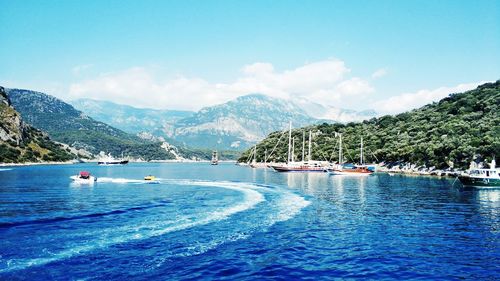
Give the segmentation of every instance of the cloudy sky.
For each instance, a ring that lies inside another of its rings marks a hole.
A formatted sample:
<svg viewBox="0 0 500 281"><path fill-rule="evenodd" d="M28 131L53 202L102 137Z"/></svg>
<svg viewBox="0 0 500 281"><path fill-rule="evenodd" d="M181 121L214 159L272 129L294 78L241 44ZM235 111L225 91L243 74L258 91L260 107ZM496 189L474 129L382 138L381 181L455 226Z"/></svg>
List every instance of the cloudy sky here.
<svg viewBox="0 0 500 281"><path fill-rule="evenodd" d="M287 1L153 1L51 1L20 1L0 0L0 61L0 85L42 91L66 100L81 98L101 99L141 107L196 110L202 107L224 102L239 96L257 92L281 98L307 98L320 103L357 110L372 109L386 113L396 113L438 100L453 92L459 92L474 88L480 82L500 80L500 1L495 1Z"/></svg>

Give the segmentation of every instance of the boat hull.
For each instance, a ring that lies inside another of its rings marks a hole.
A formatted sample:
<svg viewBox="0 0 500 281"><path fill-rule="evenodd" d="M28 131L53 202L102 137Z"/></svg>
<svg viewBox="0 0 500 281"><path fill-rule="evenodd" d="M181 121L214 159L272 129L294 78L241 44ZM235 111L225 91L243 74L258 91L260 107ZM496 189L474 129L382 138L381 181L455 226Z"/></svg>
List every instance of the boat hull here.
<svg viewBox="0 0 500 281"><path fill-rule="evenodd" d="M354 176L368 176L373 174L373 171L367 169L363 169L357 168L355 169L345 169L341 170L331 169L328 170L329 174L334 175Z"/></svg>
<svg viewBox="0 0 500 281"><path fill-rule="evenodd" d="M129 161L127 160L123 160L119 161L100 161L99 160L98 165L123 165L128 164Z"/></svg>
<svg viewBox="0 0 500 281"><path fill-rule="evenodd" d="M476 177L464 176L460 176L458 177L460 181L464 186L468 186L477 188L486 189L496 189L500 188L500 179L492 178L484 178Z"/></svg>
<svg viewBox="0 0 500 281"><path fill-rule="evenodd" d="M272 166L273 169L278 172L327 172L327 170L326 168L316 167L288 167L276 166Z"/></svg>

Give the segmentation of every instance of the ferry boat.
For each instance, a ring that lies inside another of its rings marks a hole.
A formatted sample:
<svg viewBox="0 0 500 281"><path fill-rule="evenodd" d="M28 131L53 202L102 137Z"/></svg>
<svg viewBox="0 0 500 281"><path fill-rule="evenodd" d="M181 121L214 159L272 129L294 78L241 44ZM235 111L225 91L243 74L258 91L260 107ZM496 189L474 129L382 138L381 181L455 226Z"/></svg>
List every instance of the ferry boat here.
<svg viewBox="0 0 500 281"><path fill-rule="evenodd" d="M466 186L484 189L489 189L500 188L500 170L496 168L496 163L493 159L491 163L489 169L479 168L471 168L466 172L458 176L458 178L463 185Z"/></svg>
<svg viewBox="0 0 500 281"><path fill-rule="evenodd" d="M97 178L91 175L89 172L85 171L82 171L77 175L69 177L76 183L83 184L92 184L97 181Z"/></svg>
<svg viewBox="0 0 500 281"><path fill-rule="evenodd" d="M331 175L338 175L361 176L367 176L372 175L374 171L367 166L363 164L363 138L361 138L360 162L360 165L355 165L350 167L346 167L343 163L342 146L342 134L338 133L335 134L339 137L339 164L334 167L327 169Z"/></svg>
<svg viewBox="0 0 500 281"><path fill-rule="evenodd" d="M110 153L107 156L103 157L101 157L98 161L98 165L123 165L128 164L129 160L120 159L116 159L113 157L112 157Z"/></svg>

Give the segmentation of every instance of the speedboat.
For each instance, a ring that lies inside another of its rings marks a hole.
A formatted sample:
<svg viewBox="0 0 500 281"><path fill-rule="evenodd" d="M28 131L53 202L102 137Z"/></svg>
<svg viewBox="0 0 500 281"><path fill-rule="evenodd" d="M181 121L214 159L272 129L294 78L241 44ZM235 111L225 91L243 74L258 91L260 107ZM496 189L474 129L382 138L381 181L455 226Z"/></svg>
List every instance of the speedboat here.
<svg viewBox="0 0 500 281"><path fill-rule="evenodd" d="M492 160L491 164L489 169L476 168L472 168L458 176L458 178L463 185L478 188L485 189L489 189L500 188L500 170L495 168L495 160Z"/></svg>
<svg viewBox="0 0 500 281"><path fill-rule="evenodd" d="M83 184L92 184L97 181L97 178L91 175L89 172L85 171L82 171L77 175L69 177L76 183Z"/></svg>
<svg viewBox="0 0 500 281"><path fill-rule="evenodd" d="M145 182L148 183L152 184L156 184L160 183L157 179L156 181L156 177L152 175L147 175L149 176L145 176L144 179Z"/></svg>

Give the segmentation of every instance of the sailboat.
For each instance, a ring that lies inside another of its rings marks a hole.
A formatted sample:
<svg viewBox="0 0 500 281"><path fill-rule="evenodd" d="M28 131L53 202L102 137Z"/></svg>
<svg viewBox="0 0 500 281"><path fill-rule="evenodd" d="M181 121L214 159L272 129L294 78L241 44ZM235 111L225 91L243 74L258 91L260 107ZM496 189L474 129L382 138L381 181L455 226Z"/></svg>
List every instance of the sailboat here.
<svg viewBox="0 0 500 281"><path fill-rule="evenodd" d="M373 174L372 170L368 169L368 166L363 164L363 138L361 138L360 162L360 165L355 165L352 167L345 167L343 160L342 147L342 134L338 133L335 134L339 136L339 160L338 165L328 169L328 172L332 175L339 175L362 176L367 176Z"/></svg>
<svg viewBox="0 0 500 281"><path fill-rule="evenodd" d="M267 148L265 151L264 162L257 162L256 159L257 149L255 144L253 152L253 157L252 162L248 165L253 168L268 168L268 166L266 162L267 158Z"/></svg>
<svg viewBox="0 0 500 281"><path fill-rule="evenodd" d="M218 153L216 150L212 152L211 166L212 165L218 165Z"/></svg>
<svg viewBox="0 0 500 281"><path fill-rule="evenodd" d="M315 161L311 160L311 151L312 131L309 132L309 139L308 160L304 162L304 140L303 143L303 154L302 161L294 161L294 144L295 138L292 142L292 127L290 121L289 128L289 137L288 152L287 163L280 165L272 165L271 167L278 172L326 172L327 170L323 162L319 161ZM304 134L302 139L305 140Z"/></svg>

